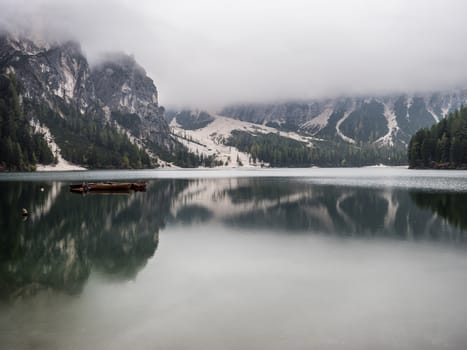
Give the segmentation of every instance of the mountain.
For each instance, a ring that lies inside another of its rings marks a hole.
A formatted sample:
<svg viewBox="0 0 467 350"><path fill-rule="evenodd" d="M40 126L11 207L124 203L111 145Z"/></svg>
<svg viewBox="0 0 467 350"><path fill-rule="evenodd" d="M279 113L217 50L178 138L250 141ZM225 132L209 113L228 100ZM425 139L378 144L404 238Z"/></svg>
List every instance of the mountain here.
<svg viewBox="0 0 467 350"><path fill-rule="evenodd" d="M147 168L170 163L184 167L209 166L312 166L358 166L382 163L395 165L406 164L406 150L411 136L418 130L430 126L467 102L467 90L372 97L345 97L330 99L263 104L242 104L227 106L217 114L198 110L167 111L159 105L157 88L142 66L137 63L134 57L120 53L106 54L97 65L91 66L78 43L71 41L58 43L3 32L0 37L0 170L31 170L38 164L60 164L72 168L73 164L91 168Z"/></svg>
<svg viewBox="0 0 467 350"><path fill-rule="evenodd" d="M123 54L107 55L103 61L94 67L90 66L78 43L71 41L63 43L53 43L4 32L0 36L0 75L11 82L11 88L18 97L17 106L11 103L11 110L16 108L23 119L28 121L30 134L41 135L55 154L55 161L63 160L89 167L107 168L130 167L134 168L154 166L160 158L170 158L178 144L170 135L170 131L164 117L164 109L158 103L157 89L142 67L138 65L133 57ZM11 137L13 143L21 144L12 128L3 131L2 138ZM6 148L2 146L2 157L0 161L7 169L9 164L3 154ZM1 116L2 120L7 120L10 110L5 110ZM15 165L9 168L19 170L25 170L23 166ZM30 164L34 165L34 159L26 159Z"/></svg>
<svg viewBox="0 0 467 350"><path fill-rule="evenodd" d="M96 95L105 105L104 110L108 117L116 121L124 128L130 131L133 136L139 139L152 150L156 151L160 150L173 151L175 144L170 135L170 130L164 118L164 108L158 105L158 94L157 89L152 80L147 75L144 69L135 61L134 57L119 53L106 56L105 60L92 69L91 79L95 87Z"/></svg>
<svg viewBox="0 0 467 350"><path fill-rule="evenodd" d="M240 104L227 106L216 113L209 113L196 110L169 111L166 116L174 136L193 152L208 155L214 155L226 165L234 166L297 166L304 167L313 165L330 167L339 166L362 166L383 163L389 165L407 165L407 147L411 136L421 128L426 128L443 119L452 111L467 103L467 90L460 89L451 91L420 94L405 94L374 97L348 97L300 102L296 101L266 104Z"/></svg>
<svg viewBox="0 0 467 350"><path fill-rule="evenodd" d="M372 143L383 146L407 145L410 138L418 129L430 126L444 118L451 112L467 103L467 89L461 90L420 94L406 94L375 97L350 97L299 102L287 102L274 104L241 104L225 107L219 114L232 118L259 124L275 127L281 130L291 131L323 139L340 141L351 144Z"/></svg>

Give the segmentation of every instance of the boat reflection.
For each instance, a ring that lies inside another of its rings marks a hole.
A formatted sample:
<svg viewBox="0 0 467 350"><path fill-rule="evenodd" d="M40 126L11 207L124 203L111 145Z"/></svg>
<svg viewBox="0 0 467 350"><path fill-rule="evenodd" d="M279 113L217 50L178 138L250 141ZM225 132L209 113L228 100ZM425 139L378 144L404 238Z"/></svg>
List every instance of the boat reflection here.
<svg viewBox="0 0 467 350"><path fill-rule="evenodd" d="M1 189L5 199L1 203L0 220L3 232L0 238L0 298L15 298L32 295L43 289L59 290L69 294L80 293L92 269L103 273L110 278L125 280L135 278L138 272L154 254L158 245L159 230L164 227L166 218L170 213L171 204L179 191L185 187L185 182L168 181L158 182L151 182L147 193L135 193L125 196L75 196L66 190L67 185L62 183L0 183ZM22 216L13 208L31 207L31 214L28 220L24 222Z"/></svg>

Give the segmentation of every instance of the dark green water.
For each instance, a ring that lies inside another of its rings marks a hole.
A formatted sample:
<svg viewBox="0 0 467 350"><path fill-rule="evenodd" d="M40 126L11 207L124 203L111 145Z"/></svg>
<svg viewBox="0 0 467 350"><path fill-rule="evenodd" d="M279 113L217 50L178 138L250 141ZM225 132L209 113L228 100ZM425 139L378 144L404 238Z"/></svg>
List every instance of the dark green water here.
<svg viewBox="0 0 467 350"><path fill-rule="evenodd" d="M293 169L276 171L97 172L58 174L14 174L0 177L0 344L3 349L316 349L467 349L467 172L413 172L403 169ZM106 179L141 178L149 182L147 192L115 195L78 195L68 192L68 183L85 179ZM19 213L24 206L31 215L25 220Z"/></svg>

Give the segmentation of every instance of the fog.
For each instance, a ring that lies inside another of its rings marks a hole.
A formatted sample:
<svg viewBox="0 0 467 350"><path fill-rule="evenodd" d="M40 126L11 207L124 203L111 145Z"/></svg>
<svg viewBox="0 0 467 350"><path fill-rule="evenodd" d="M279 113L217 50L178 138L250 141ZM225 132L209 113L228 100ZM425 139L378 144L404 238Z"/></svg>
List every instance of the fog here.
<svg viewBox="0 0 467 350"><path fill-rule="evenodd" d="M161 103L167 106L217 107L234 102L260 102L293 99L319 98L344 94L376 94L407 91L421 91L449 89L467 85L467 72L465 68L467 29L467 2L460 0L431 1L377 0L303 0L247 1L207 0L135 1L125 0L81 1L45 0L0 0L0 23L8 28L23 28L57 39L73 38L80 41L85 52L94 63L101 53L108 51L124 51L134 55L154 80L159 90Z"/></svg>

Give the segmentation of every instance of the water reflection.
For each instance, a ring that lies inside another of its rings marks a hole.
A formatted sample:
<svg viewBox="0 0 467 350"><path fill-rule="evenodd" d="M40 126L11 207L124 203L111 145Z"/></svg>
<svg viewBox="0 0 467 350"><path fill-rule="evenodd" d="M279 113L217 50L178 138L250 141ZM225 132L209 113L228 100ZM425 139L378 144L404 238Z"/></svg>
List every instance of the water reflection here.
<svg viewBox="0 0 467 350"><path fill-rule="evenodd" d="M133 279L154 254L158 246L159 232L168 222L172 225L204 225L219 224L255 232L264 231L282 233L309 233L348 237L435 241L451 243L465 243L467 224L466 213L467 193L417 192L399 189L358 187L314 184L303 179L271 178L227 178L225 179L161 180L149 181L147 192L121 195L97 195L77 196L67 192L67 183L13 182L0 182L0 190L4 198L0 203L0 222L2 229L0 240L0 298L7 299L32 295L43 289L59 290L69 294L80 293L91 272L97 271L107 278L124 280ZM22 207L29 208L31 215L24 223L19 211Z"/></svg>
<svg viewBox="0 0 467 350"><path fill-rule="evenodd" d="M0 189L5 197L1 202L0 219L2 229L0 257L0 297L4 299L32 295L43 289L59 290L71 294L80 293L92 269L99 271L111 278L126 279L134 278L138 272L157 249L159 230L164 226L175 196L187 185L182 181L163 181L150 183L147 193L135 193L127 195L97 195L77 196L67 192L67 184L59 183L0 183ZM26 222L18 213L21 207L30 208L31 215Z"/></svg>
<svg viewBox="0 0 467 350"><path fill-rule="evenodd" d="M373 188L331 185L319 185L308 182L288 179L254 178L252 179L231 179L217 180L214 186L212 180L193 180L180 195L178 202L184 204L176 208L174 217L188 223L212 220L244 229L264 230L283 233L308 232L339 236L380 237L395 239L455 242L465 242L465 206L467 194L451 193L410 192L406 190L389 188Z"/></svg>
<svg viewBox="0 0 467 350"><path fill-rule="evenodd" d="M467 229L467 194L463 193L423 192L411 192L411 197L420 208L426 208L431 210L432 212L458 227L463 229Z"/></svg>

